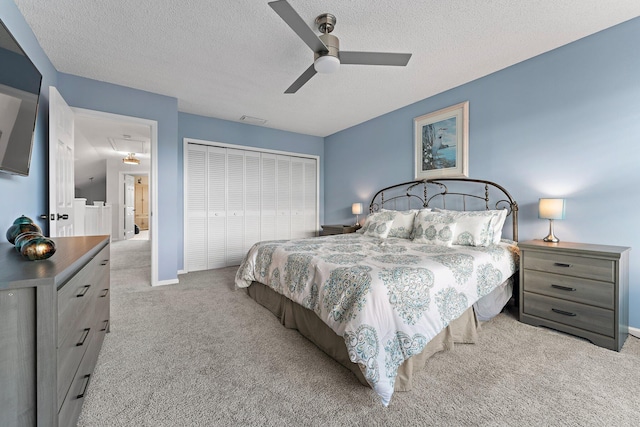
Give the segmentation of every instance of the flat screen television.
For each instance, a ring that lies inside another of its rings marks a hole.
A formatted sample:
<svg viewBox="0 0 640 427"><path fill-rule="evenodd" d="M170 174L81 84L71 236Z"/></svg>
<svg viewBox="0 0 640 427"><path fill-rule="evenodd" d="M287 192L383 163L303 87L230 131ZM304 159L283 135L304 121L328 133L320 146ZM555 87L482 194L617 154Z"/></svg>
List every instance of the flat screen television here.
<svg viewBox="0 0 640 427"><path fill-rule="evenodd" d="M14 174L27 176L29 171L37 111L42 78L41 74L16 41L0 19L0 171Z"/></svg>

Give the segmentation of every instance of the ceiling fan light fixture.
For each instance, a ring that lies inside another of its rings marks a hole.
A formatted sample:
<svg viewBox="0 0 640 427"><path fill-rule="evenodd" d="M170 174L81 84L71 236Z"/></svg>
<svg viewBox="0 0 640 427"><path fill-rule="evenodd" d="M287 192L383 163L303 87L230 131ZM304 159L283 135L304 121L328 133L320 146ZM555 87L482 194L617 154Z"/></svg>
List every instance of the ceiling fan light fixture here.
<svg viewBox="0 0 640 427"><path fill-rule="evenodd" d="M140 164L140 160L139 159L135 157L135 153L128 153L128 155L124 158L123 159L123 163L127 164L138 165Z"/></svg>
<svg viewBox="0 0 640 427"><path fill-rule="evenodd" d="M339 68L340 62L338 58L334 56L329 55L325 55L317 58L314 62L314 66L315 70L319 73L325 74L329 74L337 72Z"/></svg>

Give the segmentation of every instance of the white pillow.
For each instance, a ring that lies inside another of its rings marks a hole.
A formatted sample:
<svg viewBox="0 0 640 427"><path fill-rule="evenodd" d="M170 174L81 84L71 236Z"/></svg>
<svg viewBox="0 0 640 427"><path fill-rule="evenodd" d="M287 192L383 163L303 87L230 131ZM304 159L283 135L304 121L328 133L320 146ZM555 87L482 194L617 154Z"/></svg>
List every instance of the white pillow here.
<svg viewBox="0 0 640 427"><path fill-rule="evenodd" d="M493 231L493 239L492 244L496 244L500 243L502 236L502 230L506 220L507 214L508 214L507 209L502 209L500 210L495 210L489 211L495 213L494 220L492 225Z"/></svg>
<svg viewBox="0 0 640 427"><path fill-rule="evenodd" d="M373 237L384 239L388 237L392 225L394 220L385 221L381 221L374 219L369 218L363 228L363 235Z"/></svg>
<svg viewBox="0 0 640 427"><path fill-rule="evenodd" d="M413 242L441 246L451 246L455 234L456 224L451 216L441 214L434 212L420 212L416 217L414 224Z"/></svg>
<svg viewBox="0 0 640 427"><path fill-rule="evenodd" d="M452 245L475 246L485 247L493 244L494 234L493 221L497 214L492 211L455 211L438 209L433 210L451 216L457 225L455 231Z"/></svg>
<svg viewBox="0 0 640 427"><path fill-rule="evenodd" d="M399 238L410 239L412 234L415 216L418 211L414 209L405 211L394 211L383 209L382 208L381 213L389 213L393 215L393 223L390 231L388 237L395 237Z"/></svg>

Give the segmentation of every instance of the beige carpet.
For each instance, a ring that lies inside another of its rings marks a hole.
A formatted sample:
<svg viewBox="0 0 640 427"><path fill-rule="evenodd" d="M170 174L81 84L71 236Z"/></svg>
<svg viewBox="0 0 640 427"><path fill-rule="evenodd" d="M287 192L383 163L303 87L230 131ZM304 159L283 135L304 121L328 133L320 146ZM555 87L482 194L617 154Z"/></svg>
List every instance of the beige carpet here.
<svg viewBox="0 0 640 427"><path fill-rule="evenodd" d="M229 426L256 425L279 426L430 426L640 426L640 340L630 336L620 354L567 335L519 323L512 314L503 313L484 325L477 345L458 345L453 352L441 353L430 359L411 392L395 393L389 407L383 408L373 391L359 384L352 374L332 360L295 331L285 329L271 313L256 304L242 291L233 290L235 267L181 275L179 285L150 288L148 265L140 267L131 261L150 259L143 241L117 242L112 246L112 331L107 334L79 421L79 426Z"/></svg>

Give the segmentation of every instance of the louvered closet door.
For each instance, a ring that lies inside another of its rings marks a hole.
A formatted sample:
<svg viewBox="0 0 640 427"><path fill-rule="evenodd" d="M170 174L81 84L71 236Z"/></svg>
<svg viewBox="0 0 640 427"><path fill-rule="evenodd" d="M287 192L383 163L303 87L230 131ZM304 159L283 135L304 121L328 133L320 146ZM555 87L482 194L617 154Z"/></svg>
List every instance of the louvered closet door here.
<svg viewBox="0 0 640 427"><path fill-rule="evenodd" d="M278 155L276 159L276 183L277 187L276 192L277 207L276 230L276 239L287 239L291 238L291 202L290 197L291 193L290 172L291 161L289 156L284 156Z"/></svg>
<svg viewBox="0 0 640 427"><path fill-rule="evenodd" d="M261 156L259 152L246 151L245 154L245 232L243 255L250 249L252 245L261 240Z"/></svg>
<svg viewBox="0 0 640 427"><path fill-rule="evenodd" d="M304 215L304 204L305 200L304 193L305 187L303 158L291 157L291 191L290 195L291 205L291 238L293 239L306 237Z"/></svg>
<svg viewBox="0 0 640 427"><path fill-rule="evenodd" d="M227 238L226 242L227 250L227 266L239 265L245 254L244 249L245 226L244 222L245 206L245 183L245 170L244 166L245 152L241 150L231 149L227 149L227 200L228 204L227 209Z"/></svg>
<svg viewBox="0 0 640 427"><path fill-rule="evenodd" d="M254 151L201 145L189 143L185 157L186 179L186 201L185 268L190 271L218 268L239 264L252 245L259 241L307 237L316 235L317 225L317 160Z"/></svg>
<svg viewBox="0 0 640 427"><path fill-rule="evenodd" d="M306 238L316 236L316 231L318 226L317 211L317 174L316 159L303 159L304 169L304 230Z"/></svg>
<svg viewBox="0 0 640 427"><path fill-rule="evenodd" d="M186 163L187 169L187 186L186 197L187 217L186 236L187 243L185 251L186 263L186 269L189 271L203 270L208 268L207 259L207 250L208 246L207 237L207 147L194 145L188 147Z"/></svg>
<svg viewBox="0 0 640 427"><path fill-rule="evenodd" d="M277 193L276 170L277 156L273 154L261 153L261 160L262 171L261 178L261 216L260 220L261 226L261 240L276 240L276 235L277 202L276 197Z"/></svg>
<svg viewBox="0 0 640 427"><path fill-rule="evenodd" d="M227 226L227 212L226 189L227 170L226 157L226 149L218 147L208 147L208 189L207 194L208 204L208 232L206 233L208 245L207 251L208 255L207 269L219 268L227 266L227 250L226 246Z"/></svg>

